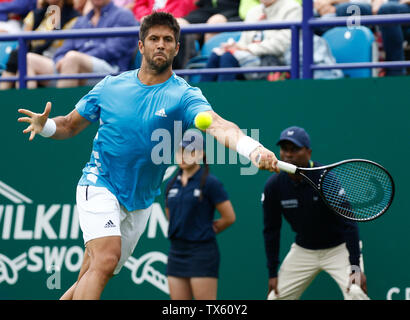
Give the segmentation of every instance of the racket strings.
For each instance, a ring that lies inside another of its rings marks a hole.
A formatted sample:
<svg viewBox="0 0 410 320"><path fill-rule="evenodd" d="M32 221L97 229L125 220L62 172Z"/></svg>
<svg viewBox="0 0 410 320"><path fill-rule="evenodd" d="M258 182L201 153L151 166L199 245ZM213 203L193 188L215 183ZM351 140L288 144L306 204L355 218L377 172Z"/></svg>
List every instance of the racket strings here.
<svg viewBox="0 0 410 320"><path fill-rule="evenodd" d="M380 167L371 163L358 161L348 162L333 168L327 172L321 182L321 191L331 207L341 214L349 218L357 220L369 220L384 212L390 201L393 194L393 187L390 176Z"/></svg>

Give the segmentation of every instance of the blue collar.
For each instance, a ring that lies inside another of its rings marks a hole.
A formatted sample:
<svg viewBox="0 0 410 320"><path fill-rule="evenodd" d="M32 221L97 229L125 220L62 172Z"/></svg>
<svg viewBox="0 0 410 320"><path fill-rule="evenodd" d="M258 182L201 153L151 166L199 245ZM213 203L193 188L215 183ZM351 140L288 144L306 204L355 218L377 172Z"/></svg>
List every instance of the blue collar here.
<svg viewBox="0 0 410 320"><path fill-rule="evenodd" d="M101 9L101 15L102 15L107 12L111 10L114 6L114 4L111 0L108 4ZM93 9L86 15L88 19L89 20L90 20L94 14L94 9Z"/></svg>

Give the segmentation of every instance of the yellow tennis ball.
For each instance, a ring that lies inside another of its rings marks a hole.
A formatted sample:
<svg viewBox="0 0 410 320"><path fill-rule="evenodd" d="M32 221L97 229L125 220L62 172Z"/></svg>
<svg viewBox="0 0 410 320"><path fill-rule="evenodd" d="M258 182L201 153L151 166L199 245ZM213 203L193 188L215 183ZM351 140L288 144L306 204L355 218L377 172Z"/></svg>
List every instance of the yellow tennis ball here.
<svg viewBox="0 0 410 320"><path fill-rule="evenodd" d="M196 127L201 130L205 130L211 125L212 121L212 117L209 113L205 112L199 112L195 118L194 122Z"/></svg>

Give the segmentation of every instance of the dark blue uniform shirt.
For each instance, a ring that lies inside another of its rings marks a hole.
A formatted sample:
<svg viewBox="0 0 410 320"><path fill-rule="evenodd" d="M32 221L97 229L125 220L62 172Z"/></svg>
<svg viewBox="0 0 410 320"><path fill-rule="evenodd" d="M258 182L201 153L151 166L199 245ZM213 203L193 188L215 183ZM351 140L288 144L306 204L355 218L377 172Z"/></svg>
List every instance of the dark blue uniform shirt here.
<svg viewBox="0 0 410 320"><path fill-rule="evenodd" d="M168 236L171 240L176 239L191 241L206 241L215 239L215 233L213 229L213 224L215 209L216 205L228 200L228 195L220 181L213 175L209 174L202 189L203 195L202 201L199 200L201 179L204 168L201 167L193 176L189 178L187 185L183 187L181 181L180 176L174 181L168 192L167 206L169 210L169 223Z"/></svg>
<svg viewBox="0 0 410 320"><path fill-rule="evenodd" d="M269 277L276 277L279 263L280 232L282 221L282 214L289 223L291 227L296 234L295 243L304 248L309 249L324 249L333 247L341 244L345 241L350 256L349 258L351 265L359 266L360 251L359 244L359 233L357 223L346 219L331 211L321 199L318 193L306 181L294 182L287 173L281 172L270 177L265 186L263 198L264 226L264 233L265 249L268 263ZM308 173L307 176L314 182L318 182L320 176L320 172ZM312 166L317 167L321 165L314 162Z"/></svg>

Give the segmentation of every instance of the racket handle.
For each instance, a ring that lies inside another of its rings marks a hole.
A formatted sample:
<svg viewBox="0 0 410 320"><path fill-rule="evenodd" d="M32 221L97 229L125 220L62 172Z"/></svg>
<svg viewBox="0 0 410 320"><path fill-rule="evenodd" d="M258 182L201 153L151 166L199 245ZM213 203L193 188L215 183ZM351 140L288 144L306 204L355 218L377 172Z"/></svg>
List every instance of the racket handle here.
<svg viewBox="0 0 410 320"><path fill-rule="evenodd" d="M289 163L278 160L277 166L281 171L285 171L285 172L293 174L296 172L297 168L298 167L294 165ZM258 155L256 159L256 163L259 164L261 158L261 154L258 154Z"/></svg>
<svg viewBox="0 0 410 320"><path fill-rule="evenodd" d="M289 163L285 162L279 160L277 164L277 167L282 171L284 171L288 173L294 174L296 172L297 168L298 167L294 165Z"/></svg>

